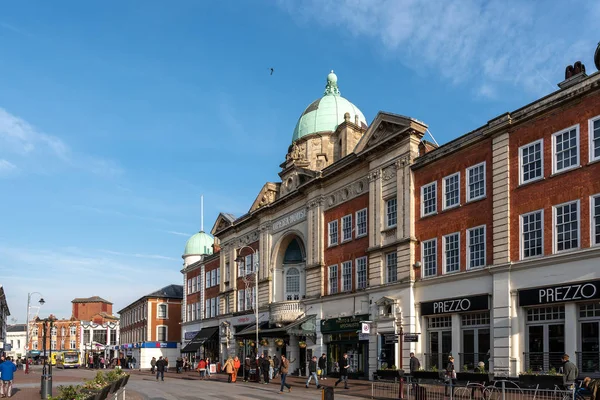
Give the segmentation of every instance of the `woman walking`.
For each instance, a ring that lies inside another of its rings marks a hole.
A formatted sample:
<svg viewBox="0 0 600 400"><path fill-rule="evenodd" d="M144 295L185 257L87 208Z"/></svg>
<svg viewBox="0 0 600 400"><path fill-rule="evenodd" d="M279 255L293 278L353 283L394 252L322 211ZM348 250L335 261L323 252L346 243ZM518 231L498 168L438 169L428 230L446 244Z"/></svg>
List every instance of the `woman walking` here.
<svg viewBox="0 0 600 400"><path fill-rule="evenodd" d="M233 382L234 366L233 359L230 357L229 356L226 362L225 361L224 369L225 371L228 375L228 383L232 383Z"/></svg>
<svg viewBox="0 0 600 400"><path fill-rule="evenodd" d="M241 363L238 357L236 356L235 356L233 361L234 371L232 377L232 382L236 382L239 369L241 365Z"/></svg>
<svg viewBox="0 0 600 400"><path fill-rule="evenodd" d="M446 373L446 382L449 384L445 387L445 396L449 396L448 392L448 385L452 388L451 389L451 393L453 398L454 396L454 389L457 382L457 377L454 364L454 358L451 356L449 356L449 361L447 365L445 373Z"/></svg>

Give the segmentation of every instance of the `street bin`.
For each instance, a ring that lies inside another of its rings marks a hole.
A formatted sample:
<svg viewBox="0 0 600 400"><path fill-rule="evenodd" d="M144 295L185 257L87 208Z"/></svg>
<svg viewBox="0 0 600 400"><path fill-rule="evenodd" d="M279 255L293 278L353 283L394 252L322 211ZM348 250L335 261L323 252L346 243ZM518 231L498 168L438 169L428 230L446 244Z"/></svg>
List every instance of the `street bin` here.
<svg viewBox="0 0 600 400"><path fill-rule="evenodd" d="M334 389L333 387L325 386L327 387L323 387L322 394L322 400L334 400Z"/></svg>
<svg viewBox="0 0 600 400"><path fill-rule="evenodd" d="M49 397L47 396L52 396L52 376L53 375L45 374L41 376L41 399L46 399Z"/></svg>

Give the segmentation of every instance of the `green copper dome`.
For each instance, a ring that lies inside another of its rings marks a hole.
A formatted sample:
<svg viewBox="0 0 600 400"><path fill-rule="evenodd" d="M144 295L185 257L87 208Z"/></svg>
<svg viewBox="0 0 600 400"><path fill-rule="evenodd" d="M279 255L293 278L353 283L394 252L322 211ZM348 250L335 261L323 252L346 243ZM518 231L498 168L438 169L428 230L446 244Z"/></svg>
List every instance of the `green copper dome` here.
<svg viewBox="0 0 600 400"><path fill-rule="evenodd" d="M358 115L359 125L366 128L367 126L366 120L363 114L356 106L341 96L337 84L337 77L332 70L327 77L326 89L323 97L310 104L302 114L298 121L293 134L292 142L313 133L327 131L335 131L340 124L344 122L344 113L350 113L350 122L355 123Z"/></svg>
<svg viewBox="0 0 600 400"><path fill-rule="evenodd" d="M213 250L212 245L214 242L213 238L208 234L202 231L200 231L194 235L187 241L184 252L183 256L192 255L207 255L212 254Z"/></svg>

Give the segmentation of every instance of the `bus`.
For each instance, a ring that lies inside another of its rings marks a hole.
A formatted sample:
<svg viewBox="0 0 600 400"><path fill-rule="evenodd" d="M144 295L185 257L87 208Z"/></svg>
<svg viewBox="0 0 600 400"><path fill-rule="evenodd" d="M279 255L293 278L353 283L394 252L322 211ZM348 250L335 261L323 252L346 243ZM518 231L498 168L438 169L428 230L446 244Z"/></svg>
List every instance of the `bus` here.
<svg viewBox="0 0 600 400"><path fill-rule="evenodd" d="M68 368L79 368L80 364L80 357L79 352L75 350L69 351L63 351L57 359L57 367L65 369Z"/></svg>

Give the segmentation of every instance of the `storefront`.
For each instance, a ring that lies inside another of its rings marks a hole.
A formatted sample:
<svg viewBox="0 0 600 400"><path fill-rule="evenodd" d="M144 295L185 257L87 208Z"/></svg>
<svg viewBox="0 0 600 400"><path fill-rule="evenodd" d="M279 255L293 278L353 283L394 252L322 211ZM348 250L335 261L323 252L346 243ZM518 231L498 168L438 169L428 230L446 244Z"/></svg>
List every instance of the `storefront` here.
<svg viewBox="0 0 600 400"><path fill-rule="evenodd" d="M195 362L198 359L203 359L208 357L212 360L218 359L219 353L218 354L219 348L218 335L219 327L208 327L200 330L194 336L184 347L181 352L187 356L191 360Z"/></svg>
<svg viewBox="0 0 600 400"><path fill-rule="evenodd" d="M522 290L518 292L519 307L523 308L525 324L524 370L545 371L554 368L558 370L561 366L561 358L564 353L568 353L577 364L581 373L596 375L600 373L600 280L563 284Z"/></svg>
<svg viewBox="0 0 600 400"><path fill-rule="evenodd" d="M453 355L455 359L455 365L471 370L482 360L489 369L489 363L491 344L490 313L490 296L486 294L439 300L421 303L422 326L426 327L426 351L424 355L426 368L435 367L439 369L445 368L449 355Z"/></svg>
<svg viewBox="0 0 600 400"><path fill-rule="evenodd" d="M352 317L343 317L331 319L321 320L321 332L324 342L327 346L328 373L338 372L335 367L337 362L342 358L344 353L348 354L350 374L358 378L368 378L368 366L369 362L368 357L369 339L368 335L364 337L359 333L361 329L361 322L369 319L369 315L365 314Z"/></svg>

